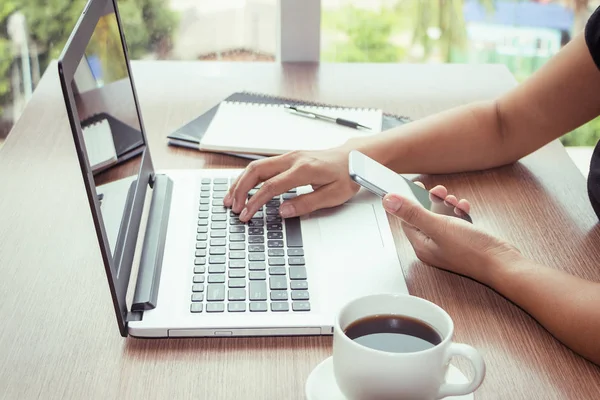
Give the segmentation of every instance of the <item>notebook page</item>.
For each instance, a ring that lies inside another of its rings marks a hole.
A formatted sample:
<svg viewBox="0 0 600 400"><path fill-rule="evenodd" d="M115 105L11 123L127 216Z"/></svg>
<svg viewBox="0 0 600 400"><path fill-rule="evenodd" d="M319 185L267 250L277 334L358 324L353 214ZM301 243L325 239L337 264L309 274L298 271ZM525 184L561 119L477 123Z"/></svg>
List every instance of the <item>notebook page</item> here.
<svg viewBox="0 0 600 400"><path fill-rule="evenodd" d="M117 156L110 126L107 120L102 120L82 129L83 133L86 150L92 170L95 171L103 167L111 164L117 161Z"/></svg>
<svg viewBox="0 0 600 400"><path fill-rule="evenodd" d="M372 128L371 131L355 129L329 122L297 115L286 110L282 105L228 102L221 103L200 144L200 150L245 152L259 154L274 155L293 150L316 150L329 148L341 145L352 137L372 135L381 131L382 111L373 109L327 108L329 107L299 106L303 110L312 111L321 114L350 120Z"/></svg>

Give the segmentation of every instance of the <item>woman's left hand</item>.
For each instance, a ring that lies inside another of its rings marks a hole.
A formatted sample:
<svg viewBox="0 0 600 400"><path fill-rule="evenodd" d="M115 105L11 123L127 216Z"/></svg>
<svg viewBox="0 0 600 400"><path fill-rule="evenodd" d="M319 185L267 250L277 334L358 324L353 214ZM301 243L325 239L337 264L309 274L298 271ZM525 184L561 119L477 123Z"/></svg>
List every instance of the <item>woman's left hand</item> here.
<svg viewBox="0 0 600 400"><path fill-rule="evenodd" d="M483 283L488 283L494 268L502 268L521 259L520 251L507 242L488 234L462 219L433 213L417 203L400 195L389 194L384 197L383 204L388 212L397 216L402 220L402 227L418 258L428 264L473 278ZM469 213L470 209L470 203L464 199L459 201L456 197L448 194L446 188L442 186L437 186L429 191L462 211Z"/></svg>

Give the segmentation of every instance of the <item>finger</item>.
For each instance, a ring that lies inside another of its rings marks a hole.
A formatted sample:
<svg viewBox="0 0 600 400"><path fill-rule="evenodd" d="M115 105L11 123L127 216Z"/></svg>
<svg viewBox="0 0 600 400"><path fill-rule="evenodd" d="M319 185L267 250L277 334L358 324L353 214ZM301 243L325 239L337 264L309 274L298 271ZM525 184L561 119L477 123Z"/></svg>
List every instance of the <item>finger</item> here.
<svg viewBox="0 0 600 400"><path fill-rule="evenodd" d="M446 197L448 194L446 187L445 187L441 185L438 185L436 186L430 190L430 193L442 199L446 198Z"/></svg>
<svg viewBox="0 0 600 400"><path fill-rule="evenodd" d="M290 169L265 181L260 188L247 202L240 214L239 219L243 222L245 222L252 218L257 211L270 200L274 197L291 189L301 185L305 182L306 177L299 173L294 169Z"/></svg>
<svg viewBox="0 0 600 400"><path fill-rule="evenodd" d="M451 205L455 207L459 206L458 205L458 199L453 195L449 195L445 197L445 201Z"/></svg>
<svg viewBox="0 0 600 400"><path fill-rule="evenodd" d="M424 233L413 226L406 223L402 221L401 225L404 232L407 238L411 244L417 255L420 258L422 255L423 250L425 250L428 242L428 237Z"/></svg>
<svg viewBox="0 0 600 400"><path fill-rule="evenodd" d="M281 204L279 212L283 218L287 218L304 215L314 211L318 209L332 207L340 204L340 190L338 185L332 184L321 186L318 190L302 195L286 201Z"/></svg>
<svg viewBox="0 0 600 400"><path fill-rule="evenodd" d="M284 158L274 157L276 158L266 159L255 161L249 164L240 177L232 193L232 210L237 213L240 213L245 206L247 198L248 192L258 184L288 169L289 165Z"/></svg>
<svg viewBox="0 0 600 400"><path fill-rule="evenodd" d="M383 203L385 210L397 216L405 222L415 227L430 236L438 230L442 221L441 216L435 214L409 199L403 197L395 194L389 194L384 197Z"/></svg>
<svg viewBox="0 0 600 400"><path fill-rule="evenodd" d="M465 199L461 199L458 203L457 208L461 209L462 210L469 215L471 207L469 201Z"/></svg>
<svg viewBox="0 0 600 400"><path fill-rule="evenodd" d="M415 184L423 188L424 189L425 189L425 185L422 182L418 181L414 181Z"/></svg>

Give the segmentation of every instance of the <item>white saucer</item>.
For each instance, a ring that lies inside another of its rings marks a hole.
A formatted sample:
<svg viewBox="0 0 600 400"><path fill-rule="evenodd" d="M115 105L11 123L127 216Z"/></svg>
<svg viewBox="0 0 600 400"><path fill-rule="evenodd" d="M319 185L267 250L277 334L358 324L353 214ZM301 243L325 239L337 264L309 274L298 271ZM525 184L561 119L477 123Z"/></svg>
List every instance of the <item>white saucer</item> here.
<svg viewBox="0 0 600 400"><path fill-rule="evenodd" d="M328 358L315 367L308 378L305 387L305 392L307 400L347 400L345 396L340 391L336 383L333 371L333 363L332 356ZM468 379L460 370L452 365L449 365L448 371L446 377L446 381L452 383L467 383ZM475 395L471 394L460 396L445 397L445 400L473 400Z"/></svg>

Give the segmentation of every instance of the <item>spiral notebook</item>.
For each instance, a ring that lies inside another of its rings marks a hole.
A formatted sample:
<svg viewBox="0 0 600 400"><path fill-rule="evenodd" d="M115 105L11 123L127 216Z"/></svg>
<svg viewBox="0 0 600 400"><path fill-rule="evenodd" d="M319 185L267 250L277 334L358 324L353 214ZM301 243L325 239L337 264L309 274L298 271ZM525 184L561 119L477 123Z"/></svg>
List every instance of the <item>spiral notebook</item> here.
<svg viewBox="0 0 600 400"><path fill-rule="evenodd" d="M302 106L303 110L329 116L335 118L343 118L368 126L370 130L355 129L319 119L312 119L289 112L282 104L271 104L228 101L222 101L199 145L199 149L214 152L243 153L266 155L277 155L294 150L321 150L341 145L351 138L375 134L382 131L382 110L376 109L344 108L309 105Z"/></svg>

